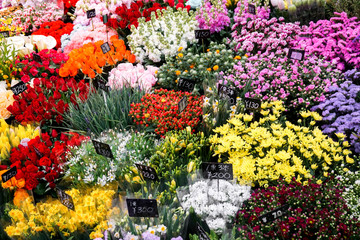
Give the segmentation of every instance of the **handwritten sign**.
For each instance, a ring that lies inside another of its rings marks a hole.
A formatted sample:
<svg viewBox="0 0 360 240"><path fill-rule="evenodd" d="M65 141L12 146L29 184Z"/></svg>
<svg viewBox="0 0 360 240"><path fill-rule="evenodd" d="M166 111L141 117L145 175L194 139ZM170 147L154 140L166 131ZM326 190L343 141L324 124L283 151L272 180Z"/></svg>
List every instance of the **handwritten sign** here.
<svg viewBox="0 0 360 240"><path fill-rule="evenodd" d="M201 226L197 221L196 226L196 231L195 229L197 236L198 234L199 240L211 240L204 229Z"/></svg>
<svg viewBox="0 0 360 240"><path fill-rule="evenodd" d="M255 5L251 4L248 4L248 9L249 13L254 14L256 14L256 9Z"/></svg>
<svg viewBox="0 0 360 240"><path fill-rule="evenodd" d="M156 199L126 199L128 211L130 217L157 217L159 216L158 212L157 203Z"/></svg>
<svg viewBox="0 0 360 240"><path fill-rule="evenodd" d="M204 39L209 38L211 34L210 35L210 30L208 29L198 29L200 30L195 30L195 39Z"/></svg>
<svg viewBox="0 0 360 240"><path fill-rule="evenodd" d="M220 98L228 101L230 105L235 105L236 103L237 93L234 88L220 84L218 86L218 94Z"/></svg>
<svg viewBox="0 0 360 240"><path fill-rule="evenodd" d="M10 36L10 32L8 31L1 31L0 34L2 36L5 38L11 37Z"/></svg>
<svg viewBox="0 0 360 240"><path fill-rule="evenodd" d="M12 92L13 90L14 95L18 95L27 90L27 87L25 83L21 81L15 85L11 87Z"/></svg>
<svg viewBox="0 0 360 240"><path fill-rule="evenodd" d="M9 180L13 177L16 176L17 172L17 168L15 166L13 167L2 175L2 179L3 183L7 182Z"/></svg>
<svg viewBox="0 0 360 240"><path fill-rule="evenodd" d="M108 42L106 42L100 46L102 50L103 53L105 54L111 50L111 49Z"/></svg>
<svg viewBox="0 0 360 240"><path fill-rule="evenodd" d="M61 203L69 209L75 211L75 209L72 197L66 193L62 190L58 188L56 188L56 191L59 199Z"/></svg>
<svg viewBox="0 0 360 240"><path fill-rule="evenodd" d="M304 58L305 52L304 50L294 49L289 49L288 56L289 59L298 60L302 61Z"/></svg>
<svg viewBox="0 0 360 240"><path fill-rule="evenodd" d="M42 159L43 155L34 145L34 150L36 154L40 159L41 157Z"/></svg>
<svg viewBox="0 0 360 240"><path fill-rule="evenodd" d="M217 179L232 180L233 178L233 169L232 164L215 163L211 163L207 162L209 163L202 163L202 174L205 179Z"/></svg>
<svg viewBox="0 0 360 240"><path fill-rule="evenodd" d="M145 165L139 164L135 164L141 173L144 179L148 179L153 181L157 181L159 180L156 172L154 168Z"/></svg>
<svg viewBox="0 0 360 240"><path fill-rule="evenodd" d="M92 10L89 10L86 12L87 16L88 19L96 17L96 13L95 9L90 9Z"/></svg>
<svg viewBox="0 0 360 240"><path fill-rule="evenodd" d="M273 211L267 213L260 216L259 218L262 222L263 223L267 223L272 222L286 214L289 208L289 205L287 204L278 208L273 210Z"/></svg>
<svg viewBox="0 0 360 240"><path fill-rule="evenodd" d="M105 25L108 21L108 15L103 15L103 22Z"/></svg>
<svg viewBox="0 0 360 240"><path fill-rule="evenodd" d="M302 38L312 38L312 34L300 34L299 37Z"/></svg>
<svg viewBox="0 0 360 240"><path fill-rule="evenodd" d="M194 89L195 85L195 81L194 81L190 79L184 78L180 78L178 82L178 88L183 91L190 92L192 92Z"/></svg>
<svg viewBox="0 0 360 240"><path fill-rule="evenodd" d="M41 56L35 53L33 53L33 60L37 62L42 63L42 61Z"/></svg>
<svg viewBox="0 0 360 240"><path fill-rule="evenodd" d="M92 141L94 146L97 153L97 154L102 155L106 157L114 159L110 146L107 144L93 140Z"/></svg>
<svg viewBox="0 0 360 240"><path fill-rule="evenodd" d="M259 110L261 107L261 103L260 99L249 98L245 98L244 101L245 104L245 108L250 110L255 111Z"/></svg>
<svg viewBox="0 0 360 240"><path fill-rule="evenodd" d="M184 111L188 104L187 97L188 96L185 96L179 101L178 106L179 114Z"/></svg>

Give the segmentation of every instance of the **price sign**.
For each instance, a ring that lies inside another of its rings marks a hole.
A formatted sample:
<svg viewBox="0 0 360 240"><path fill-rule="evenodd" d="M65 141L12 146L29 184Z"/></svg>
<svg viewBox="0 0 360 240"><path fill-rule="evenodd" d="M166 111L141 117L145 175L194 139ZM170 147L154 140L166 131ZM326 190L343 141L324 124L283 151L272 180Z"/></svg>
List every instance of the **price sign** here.
<svg viewBox="0 0 360 240"><path fill-rule="evenodd" d="M102 155L106 157L114 159L110 146L107 144L93 140L92 141L94 146L97 153L97 154Z"/></svg>
<svg viewBox="0 0 360 240"><path fill-rule="evenodd" d="M232 164L214 163L202 163L202 174L205 179L217 179L232 180L233 178L233 169Z"/></svg>
<svg viewBox="0 0 360 240"><path fill-rule="evenodd" d="M36 154L40 159L41 157L42 159L43 155L34 145L34 150Z"/></svg>
<svg viewBox="0 0 360 240"><path fill-rule="evenodd" d="M13 167L2 175L2 179L3 183L7 182L9 180L13 177L16 176L17 172L17 168L15 166Z"/></svg>
<svg viewBox="0 0 360 240"><path fill-rule="evenodd" d="M97 89L101 89L105 91L105 92L109 92L110 91L110 87L106 85L107 84L103 81L99 79L95 81L94 80L94 85Z"/></svg>
<svg viewBox="0 0 360 240"><path fill-rule="evenodd" d="M306 50L293 49L289 49L288 56L289 59L298 60L302 61L304 59L305 51Z"/></svg>
<svg viewBox="0 0 360 240"><path fill-rule="evenodd" d="M105 25L108 21L108 15L103 15L103 22Z"/></svg>
<svg viewBox="0 0 360 240"><path fill-rule="evenodd" d="M302 38L312 38L312 34L300 34L299 37Z"/></svg>
<svg viewBox="0 0 360 240"><path fill-rule="evenodd" d="M135 164L137 168L138 168L142 175L144 179L148 179L153 181L157 181L159 180L156 172L154 168L144 165L139 164Z"/></svg>
<svg viewBox="0 0 360 240"><path fill-rule="evenodd" d="M35 53L33 53L33 57L34 61L41 63L42 63L42 59L41 59L40 55L39 55Z"/></svg>
<svg viewBox="0 0 360 240"><path fill-rule="evenodd" d="M204 39L209 38L211 34L210 35L210 30L208 29L198 29L200 30L195 30L195 39Z"/></svg>
<svg viewBox="0 0 360 240"><path fill-rule="evenodd" d="M130 217L159 217L158 212L157 203L156 199L126 199L128 211Z"/></svg>
<svg viewBox="0 0 360 240"><path fill-rule="evenodd" d="M262 215L259 218L263 224L264 223L272 222L286 214L289 208L289 206L290 205L286 204L272 211Z"/></svg>
<svg viewBox="0 0 360 240"><path fill-rule="evenodd" d="M194 81L190 79L184 78L180 78L178 82L178 86L180 90L188 92L192 92L194 89L195 85L195 81Z"/></svg>
<svg viewBox="0 0 360 240"><path fill-rule="evenodd" d="M218 90L218 94L220 98L228 101L230 105L235 105L236 103L237 93L234 88L220 84L219 83Z"/></svg>
<svg viewBox="0 0 360 240"><path fill-rule="evenodd" d="M179 101L178 106L179 114L186 108L188 104L187 97L188 96L185 96Z"/></svg>
<svg viewBox="0 0 360 240"><path fill-rule="evenodd" d="M72 197L66 193L62 190L58 188L56 188L56 190L58 197L63 205L65 206L69 209L75 211L75 209Z"/></svg>
<svg viewBox="0 0 360 240"><path fill-rule="evenodd" d="M1 31L0 34L2 36L5 38L11 37L10 36L10 32L8 31Z"/></svg>
<svg viewBox="0 0 360 240"><path fill-rule="evenodd" d="M196 225L196 229L195 229L197 236L198 234L199 240L211 240L204 229L201 226L197 221Z"/></svg>
<svg viewBox="0 0 360 240"><path fill-rule="evenodd" d="M21 81L15 85L11 87L12 92L13 90L14 95L18 95L27 90L27 87L25 83Z"/></svg>
<svg viewBox="0 0 360 240"><path fill-rule="evenodd" d="M248 9L249 13L254 14L256 14L256 9L255 5L251 4L248 4Z"/></svg>
<svg viewBox="0 0 360 240"><path fill-rule="evenodd" d="M245 104L245 108L250 110L255 111L259 110L261 107L261 103L260 99L249 98L245 98L244 100Z"/></svg>
<svg viewBox="0 0 360 240"><path fill-rule="evenodd" d="M96 13L95 9L90 9L92 10L89 10L86 12L87 16L88 19L96 17Z"/></svg>
<svg viewBox="0 0 360 240"><path fill-rule="evenodd" d="M106 42L100 46L102 50L103 53L105 54L111 50L111 49L108 42Z"/></svg>

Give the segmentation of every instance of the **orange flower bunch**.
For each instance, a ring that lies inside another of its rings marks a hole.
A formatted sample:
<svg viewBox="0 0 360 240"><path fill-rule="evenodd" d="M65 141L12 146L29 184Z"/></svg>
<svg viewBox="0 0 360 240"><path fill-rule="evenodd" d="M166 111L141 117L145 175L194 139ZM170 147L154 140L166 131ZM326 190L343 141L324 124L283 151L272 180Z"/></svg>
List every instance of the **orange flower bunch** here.
<svg viewBox="0 0 360 240"><path fill-rule="evenodd" d="M24 188L25 186L25 180L24 178L16 179L16 177L12 177L11 179L4 183L3 181L2 184L2 188L10 188L11 190L15 188L15 187L20 188ZM0 179L3 174L9 170L9 169L5 170L0 171Z"/></svg>
<svg viewBox="0 0 360 240"><path fill-rule="evenodd" d="M110 38L109 45L111 49L108 53L104 54L102 51L101 46L104 42L102 40L95 43L89 43L78 49L75 49L70 52L68 61L60 68L59 73L60 77L76 76L79 70L81 70L83 74L95 79L96 73L101 74L102 72L102 67L106 65L106 64L113 65L126 59L129 63L134 63L136 59L135 55L131 54L131 50L126 50L126 47L124 41L119 39L116 35Z"/></svg>

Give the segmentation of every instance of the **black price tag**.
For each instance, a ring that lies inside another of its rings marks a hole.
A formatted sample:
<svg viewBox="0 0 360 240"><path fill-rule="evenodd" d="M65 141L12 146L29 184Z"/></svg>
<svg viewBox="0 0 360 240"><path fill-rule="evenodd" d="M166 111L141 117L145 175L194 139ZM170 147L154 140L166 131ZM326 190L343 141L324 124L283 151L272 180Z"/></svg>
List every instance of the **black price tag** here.
<svg viewBox="0 0 360 240"><path fill-rule="evenodd" d="M106 42L100 46L102 50L103 53L105 54L111 50L111 49L108 42Z"/></svg>
<svg viewBox="0 0 360 240"><path fill-rule="evenodd" d="M288 56L289 59L298 60L302 61L304 58L305 54L305 50L293 49L289 49Z"/></svg>
<svg viewBox="0 0 360 240"><path fill-rule="evenodd" d="M101 89L105 91L105 92L109 92L110 91L110 87L106 85L107 84L103 81L99 79L95 81L94 80L94 85L97 89Z"/></svg>
<svg viewBox="0 0 360 240"><path fill-rule="evenodd" d="M254 14L256 14L256 9L255 5L251 4L248 4L248 9L249 13Z"/></svg>
<svg viewBox="0 0 360 240"><path fill-rule="evenodd" d="M259 218L263 224L264 223L272 222L286 214L288 212L289 206L290 205L286 204L272 211L262 215Z"/></svg>
<svg viewBox="0 0 360 240"><path fill-rule="evenodd" d="M68 12L72 14L74 14L76 9L76 8L72 6L72 7L69 8Z"/></svg>
<svg viewBox="0 0 360 240"><path fill-rule="evenodd" d="M103 22L105 25L108 21L108 15L103 15Z"/></svg>
<svg viewBox="0 0 360 240"><path fill-rule="evenodd" d="M89 10L86 12L87 16L88 19L96 17L96 14L95 9L90 9L92 10Z"/></svg>
<svg viewBox="0 0 360 240"><path fill-rule="evenodd" d="M198 234L199 240L211 240L204 229L201 226L197 221L196 225L196 229L195 229L197 236Z"/></svg>
<svg viewBox="0 0 360 240"><path fill-rule="evenodd" d="M2 36L5 38L11 37L10 36L10 32L8 31L1 31L0 34Z"/></svg>
<svg viewBox="0 0 360 240"><path fill-rule="evenodd" d="M299 37L302 38L312 38L312 34L300 34Z"/></svg>
<svg viewBox="0 0 360 240"><path fill-rule="evenodd" d="M13 177L16 176L17 172L17 168L15 166L13 167L2 175L2 179L3 183L7 182L9 180Z"/></svg>
<svg viewBox="0 0 360 240"><path fill-rule="evenodd" d="M210 30L208 29L198 29L200 30L195 30L195 39L204 39L209 38L211 34L210 35Z"/></svg>
<svg viewBox="0 0 360 240"><path fill-rule="evenodd" d="M185 96L179 101L178 106L179 114L184 111L188 104L187 97L188 96Z"/></svg>
<svg viewBox="0 0 360 240"><path fill-rule="evenodd" d="M56 190L58 197L63 205L65 206L69 209L75 211L75 209L72 197L66 193L62 190L58 188L56 188Z"/></svg>
<svg viewBox="0 0 360 240"><path fill-rule="evenodd" d="M18 95L27 90L27 87L25 83L21 81L15 85L11 87L12 92L13 90L14 95Z"/></svg>
<svg viewBox="0 0 360 240"><path fill-rule="evenodd" d="M42 63L42 59L41 59L40 55L39 55L35 53L33 53L33 60L37 62Z"/></svg>
<svg viewBox="0 0 360 240"><path fill-rule="evenodd" d="M40 159L41 157L42 159L43 155L34 145L34 150L36 154Z"/></svg>
<svg viewBox="0 0 360 240"><path fill-rule="evenodd" d="M191 93L194 89L195 85L195 81L194 81L190 79L184 78L180 78L178 81L178 88L183 91L185 91Z"/></svg>
<svg viewBox="0 0 360 240"><path fill-rule="evenodd" d="M114 159L110 146L107 144L93 140L92 141L94 146L97 153L97 154L102 155L106 157Z"/></svg>
<svg viewBox="0 0 360 240"><path fill-rule="evenodd" d="M126 199L129 217L156 217L156 219L159 215L158 214L157 202L156 199Z"/></svg>
<svg viewBox="0 0 360 240"><path fill-rule="evenodd" d="M153 181L157 181L159 180L156 172L154 168L145 165L139 164L135 164L137 168L138 168L142 175L144 179L148 179Z"/></svg>
<svg viewBox="0 0 360 240"><path fill-rule="evenodd" d="M214 163L202 163L202 174L205 179L217 179L232 180L233 178L233 169L232 164Z"/></svg>
<svg viewBox="0 0 360 240"><path fill-rule="evenodd" d="M218 90L218 94L221 99L228 100L229 104L231 105L235 105L236 103L237 93L234 88L220 84L219 83Z"/></svg>
<svg viewBox="0 0 360 240"><path fill-rule="evenodd" d="M248 110L256 111L260 109L261 107L261 103L260 99L249 98L245 98L244 101L245 105L245 109L250 109Z"/></svg>

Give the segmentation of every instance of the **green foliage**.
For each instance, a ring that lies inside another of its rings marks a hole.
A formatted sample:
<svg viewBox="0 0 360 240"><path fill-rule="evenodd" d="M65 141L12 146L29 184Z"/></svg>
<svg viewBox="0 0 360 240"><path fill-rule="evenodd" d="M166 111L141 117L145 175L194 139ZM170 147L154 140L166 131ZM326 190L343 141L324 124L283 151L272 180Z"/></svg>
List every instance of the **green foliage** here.
<svg viewBox="0 0 360 240"><path fill-rule="evenodd" d="M333 7L335 12L345 12L347 13L349 17L360 17L360 1L358 0L340 0L342 1L336 0L330 0L330 3Z"/></svg>

